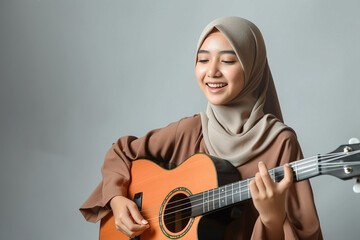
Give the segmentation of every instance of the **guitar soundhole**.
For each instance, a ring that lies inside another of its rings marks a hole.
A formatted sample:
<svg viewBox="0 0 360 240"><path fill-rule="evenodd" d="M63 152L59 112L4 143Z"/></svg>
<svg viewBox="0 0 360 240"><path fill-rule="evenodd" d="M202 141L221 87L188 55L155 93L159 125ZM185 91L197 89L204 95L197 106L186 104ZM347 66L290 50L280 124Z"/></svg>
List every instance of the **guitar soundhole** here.
<svg viewBox="0 0 360 240"><path fill-rule="evenodd" d="M165 208L164 215L164 223L167 229L172 232L175 233L181 232L188 224L191 214L191 206L190 201L186 195L182 193L181 193L174 195L168 202Z"/></svg>

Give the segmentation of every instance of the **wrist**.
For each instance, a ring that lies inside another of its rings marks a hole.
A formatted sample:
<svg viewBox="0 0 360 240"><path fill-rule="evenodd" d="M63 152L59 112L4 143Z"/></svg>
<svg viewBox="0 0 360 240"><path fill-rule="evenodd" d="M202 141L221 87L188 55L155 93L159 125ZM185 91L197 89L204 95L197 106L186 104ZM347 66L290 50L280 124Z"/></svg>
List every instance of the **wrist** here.
<svg viewBox="0 0 360 240"><path fill-rule="evenodd" d="M265 230L266 239L270 240L275 239L277 240L284 239L284 236L283 225L285 221L286 216L278 218L262 218L260 215L261 222L263 223Z"/></svg>
<svg viewBox="0 0 360 240"><path fill-rule="evenodd" d="M284 222L286 217L286 213L285 209L274 209L274 211L265 211L259 212L259 216L264 225L283 225Z"/></svg>
<svg viewBox="0 0 360 240"><path fill-rule="evenodd" d="M110 208L111 209L115 208L117 206L118 200L119 202L122 196L114 196L108 203L108 204Z"/></svg>

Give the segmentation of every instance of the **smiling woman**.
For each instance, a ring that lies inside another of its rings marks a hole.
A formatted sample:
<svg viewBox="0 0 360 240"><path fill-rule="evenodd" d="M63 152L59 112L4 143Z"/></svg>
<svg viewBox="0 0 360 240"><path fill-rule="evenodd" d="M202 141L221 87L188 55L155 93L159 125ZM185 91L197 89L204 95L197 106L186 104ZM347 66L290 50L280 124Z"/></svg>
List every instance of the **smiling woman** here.
<svg viewBox="0 0 360 240"><path fill-rule="evenodd" d="M237 57L232 47L224 35L217 30L213 30L207 37L202 44L198 52L195 70L197 80L201 89L210 103L215 105L226 104L235 98L240 93L244 86L244 74L241 62Z"/></svg>
<svg viewBox="0 0 360 240"><path fill-rule="evenodd" d="M258 28L250 21L237 17L225 17L213 21L205 28L200 37L196 52L195 72L199 85L209 102L206 112L182 119L163 128L150 131L142 138L131 136L122 137L108 150L102 170L103 180L80 209L86 219L92 222L102 220L102 229L110 229L100 236L104 239L122 239L142 235L142 239L158 239L179 238L186 240L199 239L277 239L323 239L313 199L311 187L307 180L292 184L292 171L288 163L303 158L295 132L282 122L282 116L269 66L267 60L264 41ZM216 193L210 189L217 187L198 183L198 178L204 180L212 171L215 177L211 180L220 185L230 180L235 181L228 173L235 173L243 179L253 179L246 182L250 187L237 189L240 198L245 194L254 200L242 203L226 210L202 217L195 213L200 211L204 212L224 207L228 203L234 200L234 189L220 188ZM171 171L155 171L149 162L140 159L147 159L177 169L184 169L178 176ZM284 164L284 176L275 184L268 172L268 167L272 168ZM185 215L171 209L178 209L169 205L181 201L190 210ZM204 153L213 155L206 160L196 157L194 162L184 160L197 153ZM200 210L197 202L200 191L207 195ZM215 173L211 167L218 164L222 166L219 174ZM134 186L150 186L139 190L133 193Z"/></svg>

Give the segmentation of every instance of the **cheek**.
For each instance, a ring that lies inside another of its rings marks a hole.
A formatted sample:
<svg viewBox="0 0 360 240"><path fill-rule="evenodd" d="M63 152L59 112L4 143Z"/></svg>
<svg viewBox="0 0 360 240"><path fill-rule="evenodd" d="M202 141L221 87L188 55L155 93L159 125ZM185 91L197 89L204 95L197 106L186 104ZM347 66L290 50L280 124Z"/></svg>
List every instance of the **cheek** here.
<svg viewBox="0 0 360 240"><path fill-rule="evenodd" d="M237 72L236 72L232 69L222 69L221 72L224 77L230 82L233 84L237 84L239 78Z"/></svg>
<svg viewBox="0 0 360 240"><path fill-rule="evenodd" d="M236 83L237 89L240 93L243 89L245 84L244 76L244 73L241 71L239 72L238 72L234 75L234 79L236 79Z"/></svg>
<svg viewBox="0 0 360 240"><path fill-rule="evenodd" d="M244 87L244 75L243 71L237 70L231 69L233 70L229 70L223 71L224 77L225 75L228 80L228 81L232 83L233 87L238 91L241 91Z"/></svg>
<svg viewBox="0 0 360 240"><path fill-rule="evenodd" d="M195 74L198 81L201 82L203 79L205 75L206 71L207 70L203 67L197 65L195 68Z"/></svg>

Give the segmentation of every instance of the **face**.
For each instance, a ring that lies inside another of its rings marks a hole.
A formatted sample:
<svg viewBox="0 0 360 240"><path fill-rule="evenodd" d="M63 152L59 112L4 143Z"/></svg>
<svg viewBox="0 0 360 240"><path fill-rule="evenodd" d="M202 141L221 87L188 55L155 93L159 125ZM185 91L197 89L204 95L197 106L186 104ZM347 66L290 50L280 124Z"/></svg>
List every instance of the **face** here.
<svg viewBox="0 0 360 240"><path fill-rule="evenodd" d="M198 83L201 89L210 103L214 105L221 105L229 103L232 100L239 94L244 87L244 74L242 66L233 49L224 35L218 31L210 33L205 39L198 51L197 58L197 62L195 68L195 72Z"/></svg>

